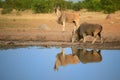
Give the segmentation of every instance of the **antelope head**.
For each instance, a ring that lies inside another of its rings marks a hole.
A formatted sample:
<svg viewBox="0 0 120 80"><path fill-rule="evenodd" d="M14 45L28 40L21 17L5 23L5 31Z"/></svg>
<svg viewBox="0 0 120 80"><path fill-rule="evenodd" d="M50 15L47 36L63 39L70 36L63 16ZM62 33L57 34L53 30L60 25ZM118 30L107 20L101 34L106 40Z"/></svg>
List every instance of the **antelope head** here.
<svg viewBox="0 0 120 80"><path fill-rule="evenodd" d="M61 16L61 9L58 5L55 9L55 12L58 18Z"/></svg>

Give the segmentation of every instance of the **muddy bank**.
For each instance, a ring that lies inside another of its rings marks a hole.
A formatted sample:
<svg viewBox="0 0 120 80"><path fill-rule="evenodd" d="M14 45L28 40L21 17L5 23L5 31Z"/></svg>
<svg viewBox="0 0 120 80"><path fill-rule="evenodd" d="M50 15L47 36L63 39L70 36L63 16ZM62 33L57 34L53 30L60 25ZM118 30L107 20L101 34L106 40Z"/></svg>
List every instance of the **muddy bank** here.
<svg viewBox="0 0 120 80"><path fill-rule="evenodd" d="M72 47L73 46L77 48L83 48L98 49L120 49L120 42L106 42L102 44L101 44L98 42L94 43L96 44L91 44L91 42L84 43L80 42L70 43L72 42L47 42L33 41L0 41L0 49L14 49L23 47L38 46L47 48L52 47Z"/></svg>
<svg viewBox="0 0 120 80"><path fill-rule="evenodd" d="M110 49L120 49L120 13L119 11L111 15L110 18L106 19L107 14L105 14L97 12L79 12L82 13L80 17L80 24L84 22L101 24L103 27L102 36L104 39L104 44L100 44L99 42L101 41L97 40L97 42L93 45L92 46L90 42L91 42L93 38L89 37L87 37L87 41L89 41L85 44L84 44L81 42L79 42L71 43L71 38L73 27L74 25L71 23L66 23L66 31L64 32L62 32L62 25L58 24L57 22L57 18L55 14L30 14L26 13L21 15L16 15L10 14L4 15L0 15L0 47L7 47L9 48L13 46L13 47L22 46L76 46L90 48Z"/></svg>
<svg viewBox="0 0 120 80"><path fill-rule="evenodd" d="M89 36L87 37L87 41L84 45L83 42L78 42L72 43L71 40L72 34L71 30L73 29L66 30L68 31L63 32L58 29L56 29L60 31L50 30L51 31L46 30L42 30L39 28L0 28L0 47L1 49L8 48L16 48L20 46L41 46L50 47L52 46L57 47L55 46L64 47L69 47L73 46L89 48L107 49L120 49L120 32L119 30L120 28L117 23L117 26L111 27L104 26L103 28L104 28L102 32L102 36L104 39L104 43L102 44L100 44L100 40L98 39L96 43L93 45L92 46L91 42L93 39L93 38Z"/></svg>
<svg viewBox="0 0 120 80"><path fill-rule="evenodd" d="M6 28L8 29L3 28L3 29L4 30L0 29L0 48L2 49L6 48L4 49L14 48L25 46L36 46L53 47L68 47L75 46L81 48L89 48L106 49L120 49L120 39L119 35L109 35L111 34L107 35L105 34L103 35L104 39L104 43L102 44L100 44L100 40L98 39L95 44L91 44L91 43L93 39L93 38L89 36L87 37L87 41L84 45L82 41L73 43L71 41L71 37L72 33L69 31L61 32L63 31L42 31L38 29L33 29L29 28L31 29L26 28L10 29ZM105 35L107 36L104 36Z"/></svg>

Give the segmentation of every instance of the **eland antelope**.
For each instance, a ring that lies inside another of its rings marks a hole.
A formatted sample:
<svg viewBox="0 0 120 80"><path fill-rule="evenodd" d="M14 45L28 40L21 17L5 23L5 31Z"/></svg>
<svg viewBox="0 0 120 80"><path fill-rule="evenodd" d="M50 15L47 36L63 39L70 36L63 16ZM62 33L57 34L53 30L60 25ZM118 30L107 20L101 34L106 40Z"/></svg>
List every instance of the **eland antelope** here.
<svg viewBox="0 0 120 80"><path fill-rule="evenodd" d="M82 23L79 27L75 32L76 33L72 33L72 41L73 43L76 39L79 40L83 38L83 41L85 44L86 40L86 36L88 36L89 35L94 37L94 41L93 39L92 44L94 44L98 37L101 39L101 43L103 43L103 38L101 37L102 27L102 26L98 24L94 24L88 23L84 22L86 23Z"/></svg>
<svg viewBox="0 0 120 80"><path fill-rule="evenodd" d="M55 12L58 18L58 23L63 25L63 27L62 31L65 31L65 27L66 25L64 24L69 23L74 23L75 27L74 25L74 32L79 26L79 21L80 15L77 13L70 12L66 12L61 10L60 7L56 7L55 10Z"/></svg>

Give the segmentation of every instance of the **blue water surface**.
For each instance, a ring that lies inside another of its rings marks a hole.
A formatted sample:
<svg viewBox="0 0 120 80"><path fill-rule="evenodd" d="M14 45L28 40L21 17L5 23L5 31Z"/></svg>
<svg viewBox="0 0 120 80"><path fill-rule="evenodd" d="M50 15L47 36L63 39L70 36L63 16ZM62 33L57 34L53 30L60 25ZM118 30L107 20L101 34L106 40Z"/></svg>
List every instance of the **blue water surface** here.
<svg viewBox="0 0 120 80"><path fill-rule="evenodd" d="M61 48L57 48L53 47L49 48L35 47L29 47L25 48L20 48L14 49L0 50L0 80L120 80L120 50L101 50L102 59L103 60L99 62L83 64L84 63L80 62L77 64L70 64L65 66L61 66L60 65L59 70L54 70L54 66L56 59L56 55L61 52ZM65 53L67 54L71 54L71 48L65 48Z"/></svg>

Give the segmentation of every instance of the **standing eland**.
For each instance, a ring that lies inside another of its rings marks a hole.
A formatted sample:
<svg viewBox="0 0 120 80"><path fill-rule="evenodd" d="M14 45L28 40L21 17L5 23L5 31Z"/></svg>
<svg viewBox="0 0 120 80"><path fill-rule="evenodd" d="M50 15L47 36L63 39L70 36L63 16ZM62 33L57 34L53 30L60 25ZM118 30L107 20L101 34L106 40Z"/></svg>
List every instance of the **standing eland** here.
<svg viewBox="0 0 120 80"><path fill-rule="evenodd" d="M74 25L74 32L79 26L79 22L80 14L71 12L66 12L61 10L60 7L56 7L55 10L55 12L58 18L58 23L63 25L63 27L62 31L66 31L65 30L66 23L74 23L75 27Z"/></svg>

